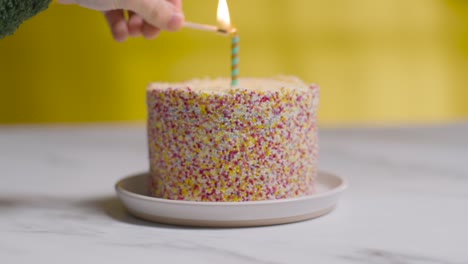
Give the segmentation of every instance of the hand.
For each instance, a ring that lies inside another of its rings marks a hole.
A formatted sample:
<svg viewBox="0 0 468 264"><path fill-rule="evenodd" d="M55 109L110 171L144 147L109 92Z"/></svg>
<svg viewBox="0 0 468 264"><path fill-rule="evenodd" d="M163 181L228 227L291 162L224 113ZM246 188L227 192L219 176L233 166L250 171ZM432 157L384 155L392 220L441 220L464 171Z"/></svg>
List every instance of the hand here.
<svg viewBox="0 0 468 264"><path fill-rule="evenodd" d="M161 30L172 31L177 31L182 25L184 21L184 17L182 9L182 0L58 0L58 3L65 4L74 4L91 9L102 11L105 16L111 30L114 39L119 42L125 41L128 36L135 37L142 35L147 39L152 39L158 36ZM124 10L128 10L129 17L126 21L124 15Z"/></svg>

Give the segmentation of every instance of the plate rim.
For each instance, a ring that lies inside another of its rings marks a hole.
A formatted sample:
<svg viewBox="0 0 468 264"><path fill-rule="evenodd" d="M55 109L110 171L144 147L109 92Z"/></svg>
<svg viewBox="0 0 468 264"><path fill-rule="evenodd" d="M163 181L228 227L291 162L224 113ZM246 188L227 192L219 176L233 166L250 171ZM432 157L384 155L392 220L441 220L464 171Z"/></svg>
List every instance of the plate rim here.
<svg viewBox="0 0 468 264"><path fill-rule="evenodd" d="M298 202L306 200L322 198L335 195L344 191L348 188L348 180L333 173L322 170L318 170L318 174L325 174L339 179L340 183L338 186L328 191L321 193L303 196L299 197L270 200L253 201L235 202L230 201L222 202L214 202L210 201L206 202L200 201L173 200L169 199L153 197L132 192L123 187L123 182L132 177L144 176L150 173L149 171L131 174L120 179L114 185L115 190L118 194L125 195L132 198L143 200L150 202L164 203L164 204L189 206L246 206L267 204L284 203Z"/></svg>
<svg viewBox="0 0 468 264"><path fill-rule="evenodd" d="M141 211L133 210L128 209L132 215L140 219L147 221L176 226L193 227L226 228L234 228L253 227L270 226L287 224L301 222L320 217L329 213L337 207L336 203L331 206L312 212L296 215L281 217L274 217L250 219L234 220L222 220L202 219L192 218L166 217L158 215L142 213Z"/></svg>

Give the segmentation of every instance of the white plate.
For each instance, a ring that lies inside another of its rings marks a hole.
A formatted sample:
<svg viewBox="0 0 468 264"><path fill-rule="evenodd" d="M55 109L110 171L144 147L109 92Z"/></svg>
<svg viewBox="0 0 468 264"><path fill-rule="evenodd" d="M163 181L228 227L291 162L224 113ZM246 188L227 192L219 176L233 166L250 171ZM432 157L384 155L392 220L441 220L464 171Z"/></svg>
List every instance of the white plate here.
<svg viewBox="0 0 468 264"><path fill-rule="evenodd" d="M115 186L117 194L129 212L135 216L147 220L167 224L191 226L216 227L230 227L259 226L281 224L301 221L321 216L333 210L337 203L340 195L347 187L345 180L338 176L324 172L319 172L317 179L317 194L296 198L249 202L204 202L171 200L152 197L148 195L146 184L148 173L144 173L127 177L119 181Z"/></svg>

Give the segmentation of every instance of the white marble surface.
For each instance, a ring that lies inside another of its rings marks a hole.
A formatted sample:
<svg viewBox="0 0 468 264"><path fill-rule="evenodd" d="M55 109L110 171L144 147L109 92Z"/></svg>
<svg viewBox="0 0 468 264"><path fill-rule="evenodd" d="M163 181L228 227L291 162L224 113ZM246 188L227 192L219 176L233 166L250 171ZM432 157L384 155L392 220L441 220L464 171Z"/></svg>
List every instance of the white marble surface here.
<svg viewBox="0 0 468 264"><path fill-rule="evenodd" d="M397 264L416 263L468 263L468 123L429 127L322 130L320 134L320 168L345 176L350 181L350 187L342 197L339 207L329 215L306 222L272 227L237 229L207 229L183 228L153 224L136 219L126 213L116 198L113 186L120 177L147 170L146 134L143 125L97 125L52 127L0 126L0 263L226 263L393 263Z"/></svg>

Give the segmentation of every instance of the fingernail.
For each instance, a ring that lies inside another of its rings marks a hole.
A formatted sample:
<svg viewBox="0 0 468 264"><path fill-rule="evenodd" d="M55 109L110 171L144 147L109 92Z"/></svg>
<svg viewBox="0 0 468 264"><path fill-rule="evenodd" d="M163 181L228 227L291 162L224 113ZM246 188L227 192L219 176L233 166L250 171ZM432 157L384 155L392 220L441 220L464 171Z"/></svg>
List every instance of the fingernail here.
<svg viewBox="0 0 468 264"><path fill-rule="evenodd" d="M184 15L181 13L174 13L169 21L167 25L168 30L172 30L173 31L177 30L181 27L184 20Z"/></svg>

